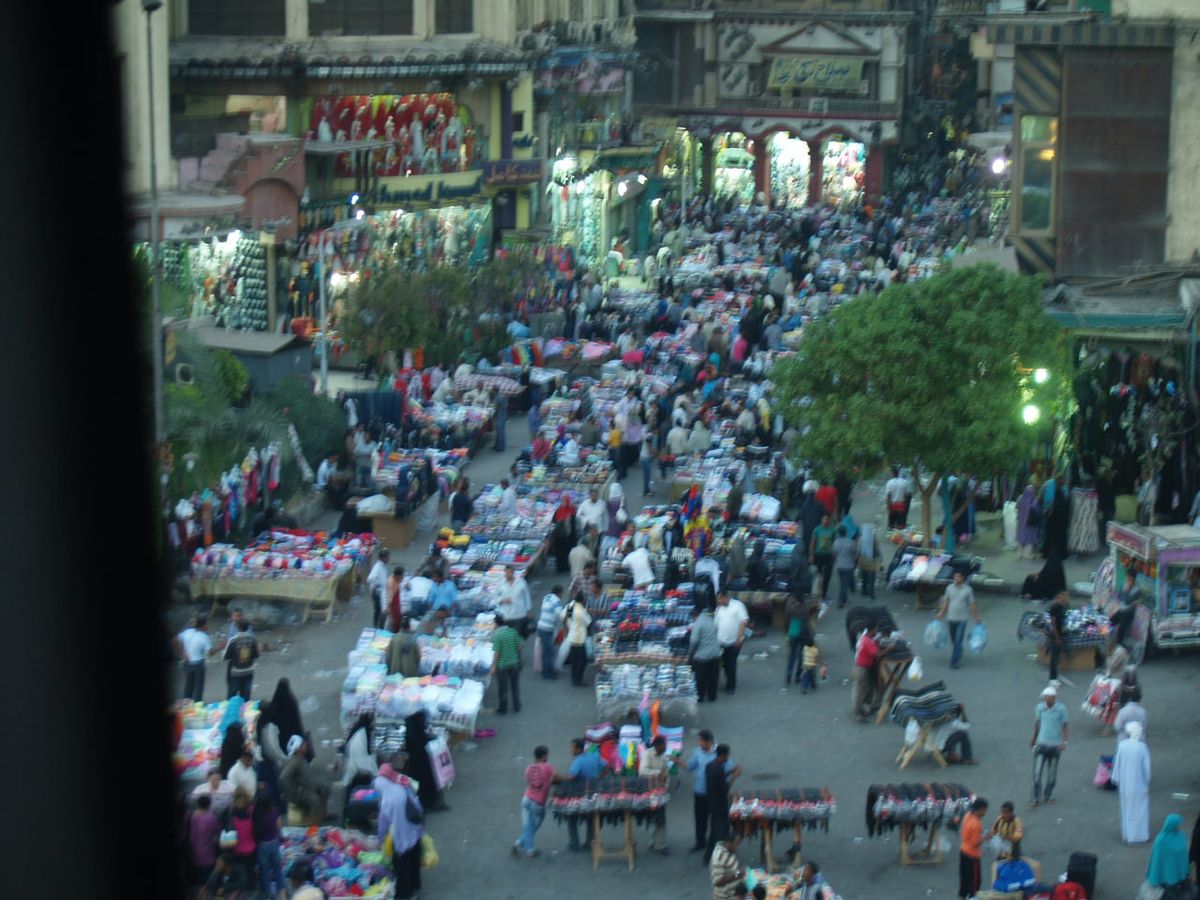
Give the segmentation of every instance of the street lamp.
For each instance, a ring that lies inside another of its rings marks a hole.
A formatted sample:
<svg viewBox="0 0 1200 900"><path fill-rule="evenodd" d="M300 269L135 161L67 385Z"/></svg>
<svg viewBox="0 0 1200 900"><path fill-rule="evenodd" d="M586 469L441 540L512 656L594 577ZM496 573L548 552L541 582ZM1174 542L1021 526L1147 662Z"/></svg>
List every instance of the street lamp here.
<svg viewBox="0 0 1200 900"><path fill-rule="evenodd" d="M161 291L160 279L162 271L159 238L159 205L157 178L156 141L153 56L152 14L163 6L162 0L140 0L145 16L149 126L150 180L151 201L150 212L150 241L152 256L151 289L152 295L152 332L151 336L153 379L154 440L156 450L160 450L165 438L165 423L163 403L163 366Z"/></svg>
<svg viewBox="0 0 1200 900"><path fill-rule="evenodd" d="M1040 410L1036 405L1028 404L1022 410L1022 418L1026 425L1035 425L1040 419Z"/></svg>

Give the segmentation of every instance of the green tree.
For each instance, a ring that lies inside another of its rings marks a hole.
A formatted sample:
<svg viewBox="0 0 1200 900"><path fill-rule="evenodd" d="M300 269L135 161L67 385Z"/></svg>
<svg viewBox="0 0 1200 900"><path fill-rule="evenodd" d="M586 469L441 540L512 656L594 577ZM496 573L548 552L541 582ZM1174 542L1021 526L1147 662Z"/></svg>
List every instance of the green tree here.
<svg viewBox="0 0 1200 900"><path fill-rule="evenodd" d="M880 294L862 295L809 326L796 357L779 362L771 373L786 420L798 430L796 458L810 460L825 477L838 468L857 467L871 473L890 463L909 464L924 502L922 527L927 539L931 534L930 509L939 482L956 471L979 474L1010 470L1028 456L1033 437L1020 414L1029 392L1029 369L1040 367L1066 369L1058 328L1043 312L1038 281L1005 273L994 265L984 264L943 272L925 281L891 286Z"/></svg>

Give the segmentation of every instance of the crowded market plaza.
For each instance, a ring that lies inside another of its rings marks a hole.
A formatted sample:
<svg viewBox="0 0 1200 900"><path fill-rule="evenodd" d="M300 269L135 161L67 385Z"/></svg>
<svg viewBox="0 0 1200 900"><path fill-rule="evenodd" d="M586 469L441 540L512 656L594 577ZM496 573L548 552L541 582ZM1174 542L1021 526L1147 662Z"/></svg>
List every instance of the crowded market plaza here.
<svg viewBox="0 0 1200 900"><path fill-rule="evenodd" d="M775 368L802 353L807 329L890 285L917 284L987 246L990 214L977 160L964 153L929 162L913 181L937 187L884 199L795 208L697 197L682 208L664 203L643 261L615 246L588 269L561 249L543 254L550 290L506 309L510 345L474 362L395 354L365 390L361 373L331 375L345 442L310 456L309 515L260 517L248 544L235 526L280 482L278 450L261 450L211 488L180 499L169 524L171 545L190 562L172 618L178 664L176 754L195 895L423 897L1133 897L1162 871L1185 872L1200 789L1189 747L1198 722L1192 596L1200 564L1200 531L1161 519L1142 493L1088 481L1076 463L1039 445L1007 470L963 472L933 486L905 460L880 460L875 470L805 457L803 419L785 408Z"/></svg>

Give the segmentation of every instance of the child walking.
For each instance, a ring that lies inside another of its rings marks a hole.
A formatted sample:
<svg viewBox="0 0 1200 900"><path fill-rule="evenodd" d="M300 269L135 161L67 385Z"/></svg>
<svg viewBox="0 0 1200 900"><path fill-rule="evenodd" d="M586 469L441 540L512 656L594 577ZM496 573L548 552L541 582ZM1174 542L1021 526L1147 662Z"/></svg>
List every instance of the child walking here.
<svg viewBox="0 0 1200 900"><path fill-rule="evenodd" d="M808 635L803 651L803 668L801 676L801 694L807 694L810 689L815 691L817 689L818 673L820 667L824 665L823 657L814 637Z"/></svg>

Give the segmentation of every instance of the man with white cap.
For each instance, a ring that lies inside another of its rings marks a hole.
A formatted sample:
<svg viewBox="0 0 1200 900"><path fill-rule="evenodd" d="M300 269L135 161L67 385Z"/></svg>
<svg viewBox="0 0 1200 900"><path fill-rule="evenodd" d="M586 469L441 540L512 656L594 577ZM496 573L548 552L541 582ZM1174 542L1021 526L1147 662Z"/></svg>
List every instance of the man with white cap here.
<svg viewBox="0 0 1200 900"><path fill-rule="evenodd" d="M1150 840L1150 827L1149 788L1151 776L1151 762L1149 749L1142 739L1143 731L1140 722L1132 721L1125 726L1126 738L1119 743L1112 768L1111 781L1119 790L1122 841L1127 844L1143 843Z"/></svg>
<svg viewBox="0 0 1200 900"><path fill-rule="evenodd" d="M1041 700L1035 709L1035 726L1031 743L1034 755L1033 772L1033 798L1030 806L1035 809L1041 802L1054 803L1053 794L1056 781L1058 764L1061 753L1066 748L1068 737L1068 717L1065 707L1057 702L1057 690L1052 684L1043 689Z"/></svg>

